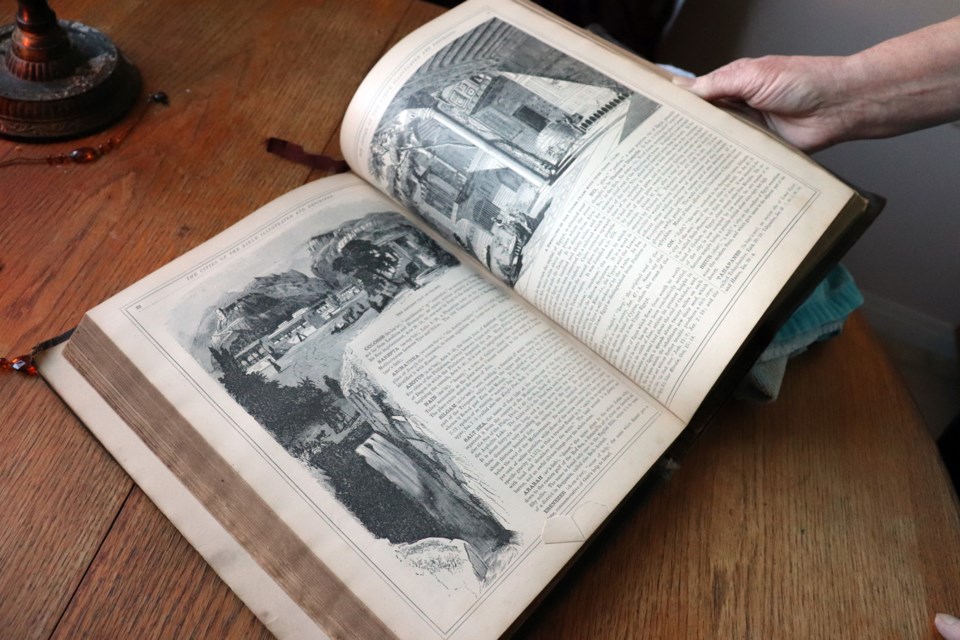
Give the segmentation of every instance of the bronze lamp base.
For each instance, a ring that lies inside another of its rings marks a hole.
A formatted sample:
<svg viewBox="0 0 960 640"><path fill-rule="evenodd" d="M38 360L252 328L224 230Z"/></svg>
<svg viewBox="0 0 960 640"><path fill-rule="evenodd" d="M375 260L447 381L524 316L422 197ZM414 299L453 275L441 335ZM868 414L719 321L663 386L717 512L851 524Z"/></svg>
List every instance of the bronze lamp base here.
<svg viewBox="0 0 960 640"><path fill-rule="evenodd" d="M133 105L142 88L139 74L107 37L98 31L78 22L59 21L44 1L20 0L16 23L0 28L0 136L27 141L44 141L79 137L103 128L125 115Z"/></svg>

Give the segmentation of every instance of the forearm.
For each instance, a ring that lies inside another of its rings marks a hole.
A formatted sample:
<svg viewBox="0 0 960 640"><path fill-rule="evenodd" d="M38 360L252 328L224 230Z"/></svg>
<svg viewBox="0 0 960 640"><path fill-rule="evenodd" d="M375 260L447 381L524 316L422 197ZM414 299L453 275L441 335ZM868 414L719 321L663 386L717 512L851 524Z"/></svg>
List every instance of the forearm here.
<svg viewBox="0 0 960 640"><path fill-rule="evenodd" d="M960 119L960 16L888 41L851 56L769 56L757 59L740 59L695 80L674 80L705 99L743 102L759 112L771 128L785 139L803 149L811 151L853 139L888 137L955 120Z"/></svg>
<svg viewBox="0 0 960 640"><path fill-rule="evenodd" d="M838 82L848 97L845 117L851 129L843 136L847 139L886 137L960 119L960 16L887 41L843 59Z"/></svg>

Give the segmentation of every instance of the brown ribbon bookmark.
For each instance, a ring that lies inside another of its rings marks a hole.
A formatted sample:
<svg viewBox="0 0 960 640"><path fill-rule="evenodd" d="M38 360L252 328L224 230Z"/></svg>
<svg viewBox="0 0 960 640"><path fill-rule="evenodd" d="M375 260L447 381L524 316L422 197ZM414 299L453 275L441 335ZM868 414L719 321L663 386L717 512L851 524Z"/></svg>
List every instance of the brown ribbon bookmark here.
<svg viewBox="0 0 960 640"><path fill-rule="evenodd" d="M326 155L306 152L301 145L277 138L271 137L266 140L266 150L271 153L290 161L305 165L312 168L332 173L344 173L348 168L345 161L336 159Z"/></svg>

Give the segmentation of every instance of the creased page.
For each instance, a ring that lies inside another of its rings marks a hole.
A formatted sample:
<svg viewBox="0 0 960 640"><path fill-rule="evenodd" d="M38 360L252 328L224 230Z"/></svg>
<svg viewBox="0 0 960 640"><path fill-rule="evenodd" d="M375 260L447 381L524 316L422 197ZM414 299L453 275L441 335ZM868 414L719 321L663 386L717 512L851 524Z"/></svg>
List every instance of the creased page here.
<svg viewBox="0 0 960 640"><path fill-rule="evenodd" d="M213 448L370 610L402 639L498 637L551 580L610 510L621 500L682 429L683 424L634 385L507 291L446 251L380 194L353 176L337 176L294 191L94 310L90 317ZM283 572L295 575L301 562Z"/></svg>
<svg viewBox="0 0 960 640"><path fill-rule="evenodd" d="M360 88L346 116L341 146L355 171L418 214L548 316L682 417L688 419L787 279L853 193L814 164L764 134L673 86L663 75L520 1L471 0L414 33L386 55Z"/></svg>

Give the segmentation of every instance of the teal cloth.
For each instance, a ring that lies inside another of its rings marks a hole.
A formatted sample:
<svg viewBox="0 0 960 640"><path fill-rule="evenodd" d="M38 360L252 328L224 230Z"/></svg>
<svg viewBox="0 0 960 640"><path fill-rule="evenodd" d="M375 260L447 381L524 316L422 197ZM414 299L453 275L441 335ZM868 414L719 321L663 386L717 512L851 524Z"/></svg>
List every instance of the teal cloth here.
<svg viewBox="0 0 960 640"><path fill-rule="evenodd" d="M761 355L750 371L737 393L738 397L763 402L777 399L789 358L803 352L812 344L826 340L839 334L846 319L853 311L863 304L863 297L849 272L841 265L837 265L800 306L780 329L771 343Z"/></svg>

